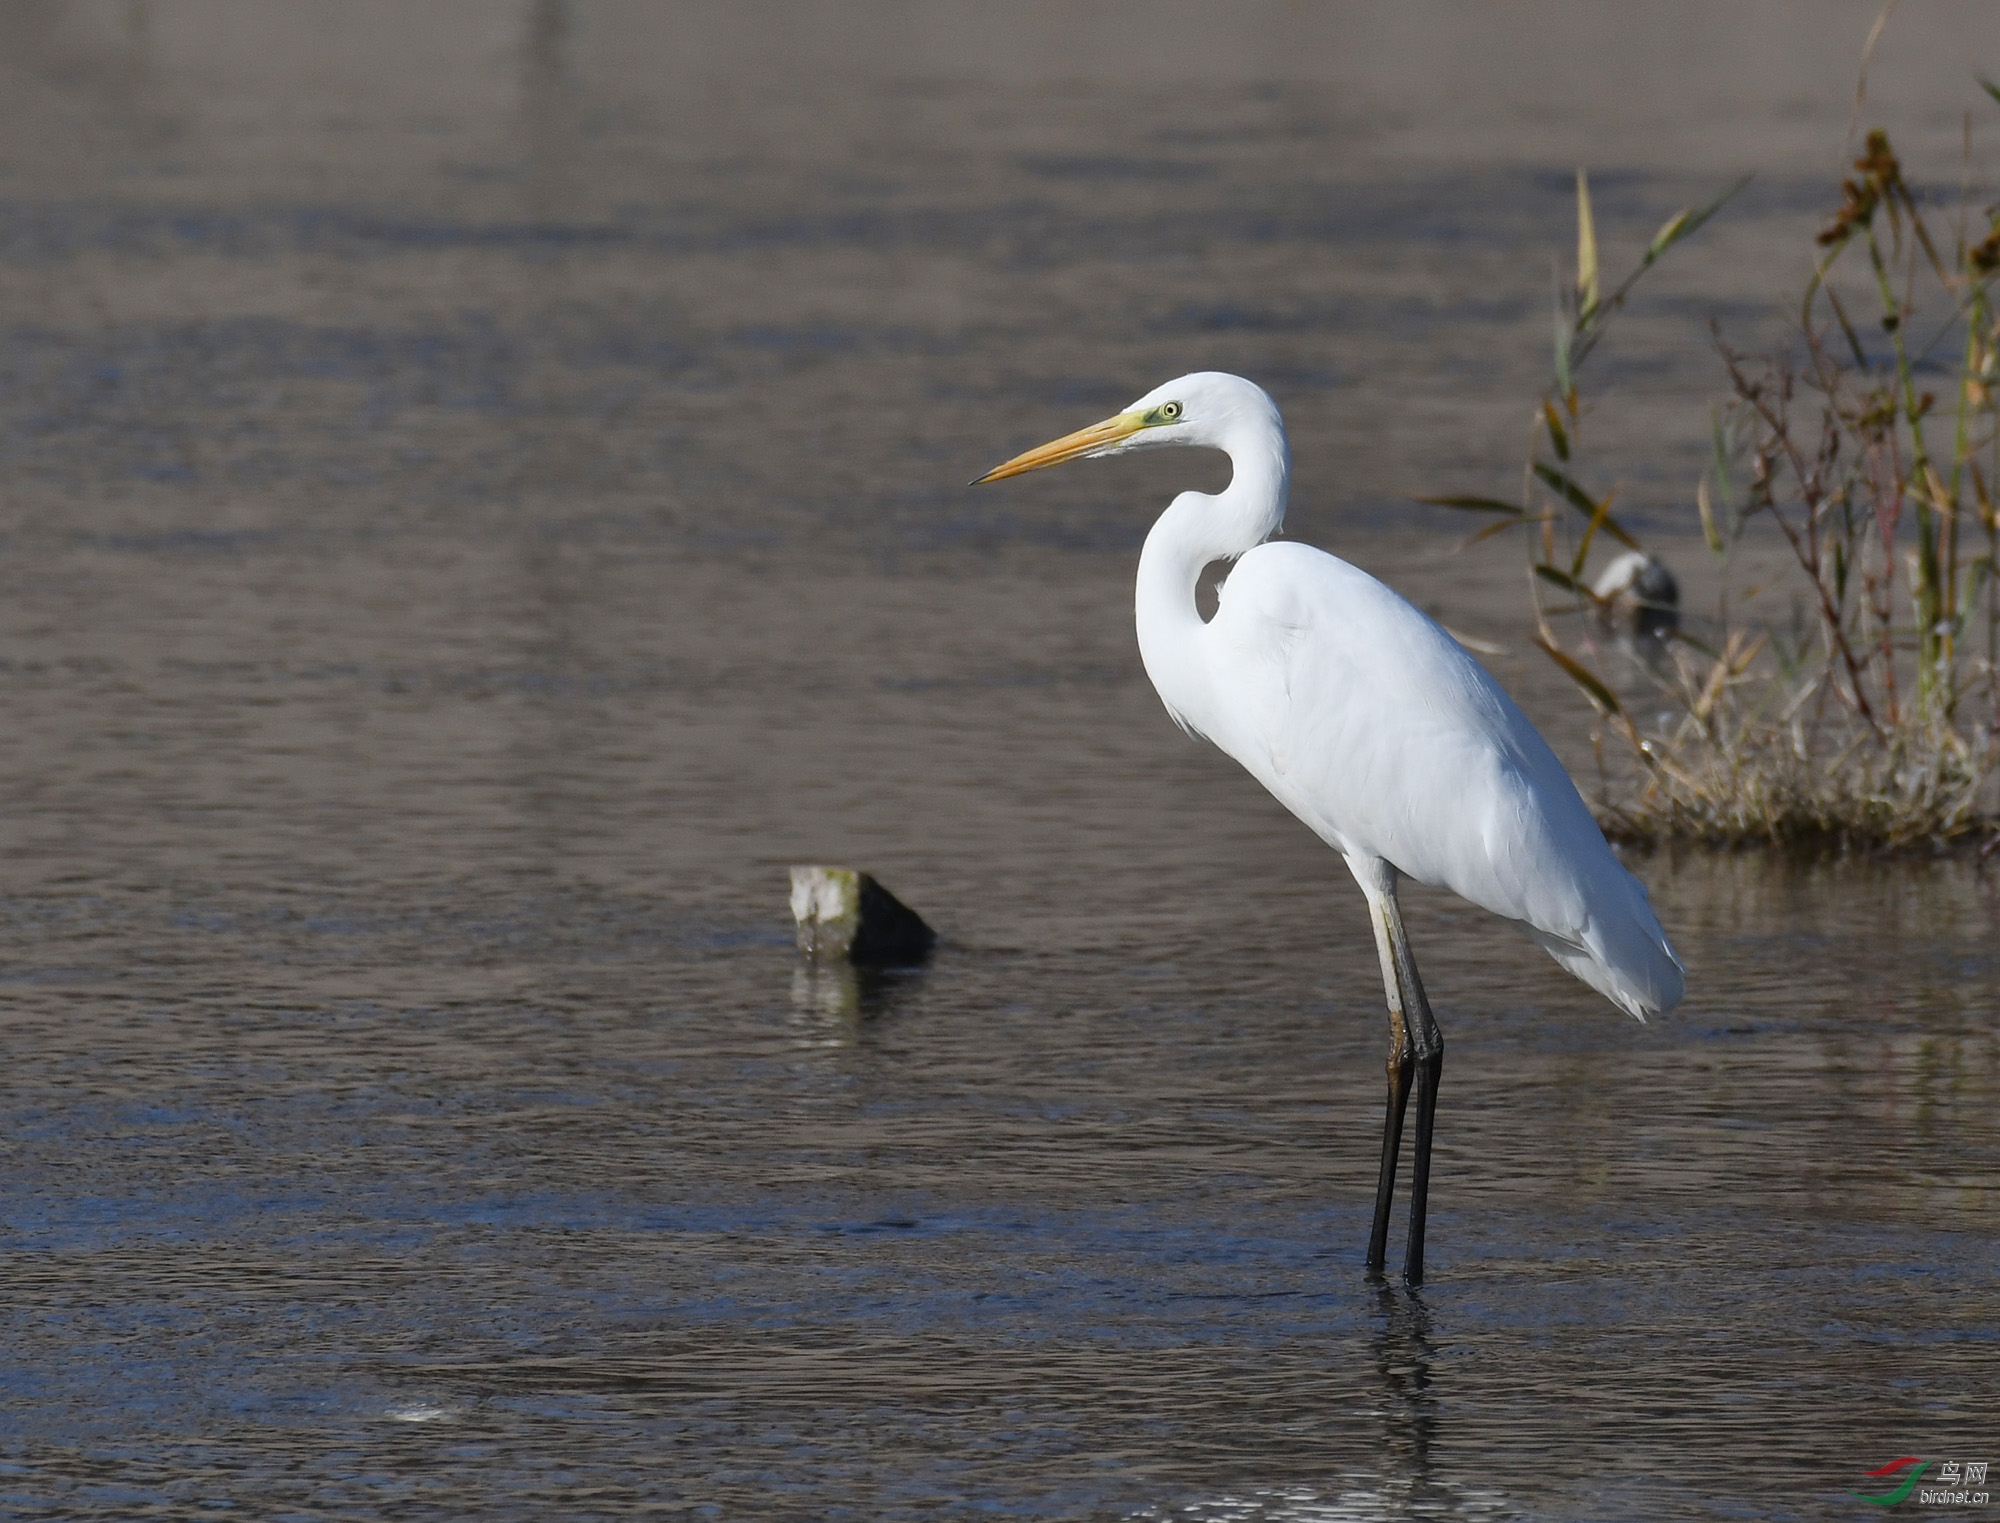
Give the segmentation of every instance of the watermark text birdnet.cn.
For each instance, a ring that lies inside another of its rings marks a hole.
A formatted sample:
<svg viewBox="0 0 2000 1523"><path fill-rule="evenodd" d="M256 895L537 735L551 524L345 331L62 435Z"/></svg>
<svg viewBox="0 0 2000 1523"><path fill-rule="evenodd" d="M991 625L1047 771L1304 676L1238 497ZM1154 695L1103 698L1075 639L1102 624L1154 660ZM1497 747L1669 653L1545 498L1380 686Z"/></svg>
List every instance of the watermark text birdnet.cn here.
<svg viewBox="0 0 2000 1523"><path fill-rule="evenodd" d="M1867 1478L1879 1491L1849 1493L1857 1499L1884 1508L1909 1502L1931 1506L1977 1506L1989 1504L1990 1494L1987 1488L1988 1461L1934 1460L1906 1455L1865 1473Z"/></svg>

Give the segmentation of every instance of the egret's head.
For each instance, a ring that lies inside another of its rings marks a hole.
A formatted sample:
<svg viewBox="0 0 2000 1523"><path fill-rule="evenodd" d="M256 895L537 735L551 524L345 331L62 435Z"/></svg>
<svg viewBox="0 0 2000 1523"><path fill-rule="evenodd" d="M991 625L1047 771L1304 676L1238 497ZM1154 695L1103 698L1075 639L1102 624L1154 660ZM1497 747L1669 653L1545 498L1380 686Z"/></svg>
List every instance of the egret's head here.
<svg viewBox="0 0 2000 1523"><path fill-rule="evenodd" d="M1078 458L1106 456L1161 445L1201 445L1226 449L1247 425L1284 437L1276 406L1261 388L1243 378L1219 372L1200 372L1184 376L1155 389L1114 416L1015 457L977 479L975 486Z"/></svg>

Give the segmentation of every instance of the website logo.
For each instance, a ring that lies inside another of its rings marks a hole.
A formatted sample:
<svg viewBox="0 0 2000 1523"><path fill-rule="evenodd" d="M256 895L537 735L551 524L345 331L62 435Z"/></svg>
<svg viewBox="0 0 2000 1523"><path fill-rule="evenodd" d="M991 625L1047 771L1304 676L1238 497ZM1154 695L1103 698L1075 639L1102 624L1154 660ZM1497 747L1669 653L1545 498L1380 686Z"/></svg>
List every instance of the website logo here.
<svg viewBox="0 0 2000 1523"><path fill-rule="evenodd" d="M1939 1461L1933 1485L1919 1487L1932 1463L1920 1457L1904 1456L1865 1473L1869 1479L1888 1488L1879 1494L1849 1493L1856 1499L1875 1506L1892 1507L1912 1498L1913 1492L1919 1505L1985 1505L1990 1499L1986 1486L1989 1462Z"/></svg>

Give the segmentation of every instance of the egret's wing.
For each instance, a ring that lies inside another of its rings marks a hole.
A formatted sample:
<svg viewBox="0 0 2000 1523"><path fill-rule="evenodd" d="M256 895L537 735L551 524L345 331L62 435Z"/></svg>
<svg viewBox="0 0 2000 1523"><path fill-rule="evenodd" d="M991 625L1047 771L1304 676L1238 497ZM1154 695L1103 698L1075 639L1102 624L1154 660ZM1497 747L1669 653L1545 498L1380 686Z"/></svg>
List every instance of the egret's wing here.
<svg viewBox="0 0 2000 1523"><path fill-rule="evenodd" d="M1441 886L1522 925L1560 962L1632 1012L1665 1008L1679 998L1680 970L1639 885L1616 861L1570 779L1543 739L1491 675L1435 622L1377 580L1336 558L1297 544L1273 543L1249 552L1230 575L1207 635L1214 706L1205 724L1214 739L1336 850L1383 859L1411 878Z"/></svg>

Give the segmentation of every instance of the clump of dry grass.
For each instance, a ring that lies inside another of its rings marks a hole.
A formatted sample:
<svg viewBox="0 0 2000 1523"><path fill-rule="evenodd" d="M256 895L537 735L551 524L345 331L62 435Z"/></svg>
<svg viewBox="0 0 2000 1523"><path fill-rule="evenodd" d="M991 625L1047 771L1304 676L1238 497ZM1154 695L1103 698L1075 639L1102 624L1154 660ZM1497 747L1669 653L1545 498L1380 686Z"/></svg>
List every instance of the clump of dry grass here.
<svg viewBox="0 0 2000 1523"><path fill-rule="evenodd" d="M1819 241L1793 344L1782 353L1746 357L1715 337L1730 389L1714 414L1714 450L1688 505L1713 559L1720 589L1714 616L1699 620L1662 607L1623 696L1603 674L1603 641L1589 634L1558 638L1559 615L1613 612L1613 598L1586 578L1592 552L1609 542L1642 555L1645 547L1611 512L1614 494L1587 487L1578 373L1640 276L1722 204L1671 218L1623 285L1600 298L1596 240L1586 182L1579 173L1577 275L1559 303L1554 381L1542 400L1520 503L1465 496L1426 499L1497 517L1475 542L1521 527L1529 548L1538 642L1598 710L1606 831L1635 843L1769 844L1853 850L2000 844L2000 525L1989 484L2000 483L2000 326L1992 289L2000 264L2000 208L1986 210L1979 230L1962 204L1949 239L1936 236L1883 131L1872 131ZM1755 589L1739 586L1746 549L1767 549L1782 545L1786 574Z"/></svg>

